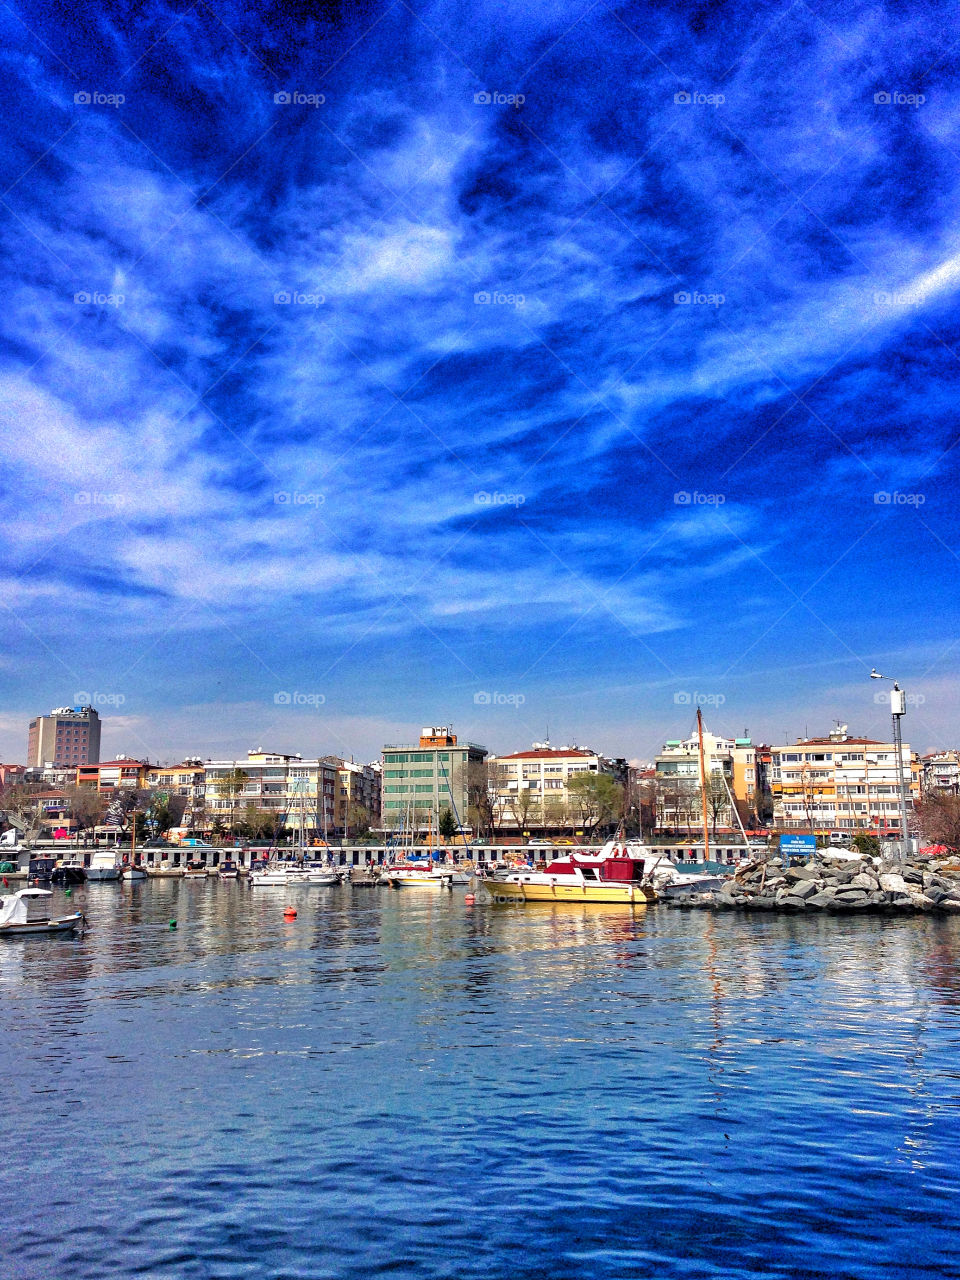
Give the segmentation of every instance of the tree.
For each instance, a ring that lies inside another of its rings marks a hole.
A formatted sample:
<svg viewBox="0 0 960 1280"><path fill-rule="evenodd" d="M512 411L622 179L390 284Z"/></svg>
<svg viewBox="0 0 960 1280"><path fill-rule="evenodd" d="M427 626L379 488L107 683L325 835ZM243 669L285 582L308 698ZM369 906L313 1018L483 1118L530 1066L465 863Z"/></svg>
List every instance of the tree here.
<svg viewBox="0 0 960 1280"><path fill-rule="evenodd" d="M578 811L579 817L591 832L608 823L622 813L623 789L609 774L584 771L570 776L567 786L569 794Z"/></svg>
<svg viewBox="0 0 960 1280"><path fill-rule="evenodd" d="M880 855L880 843L878 839L875 835L864 832L858 832L853 838L851 842L860 854L865 857L876 857Z"/></svg>
<svg viewBox="0 0 960 1280"><path fill-rule="evenodd" d="M467 820L478 835L492 834L502 820L504 807L499 784L505 772L497 762L471 760L467 767Z"/></svg>
<svg viewBox="0 0 960 1280"><path fill-rule="evenodd" d="M513 817L521 833L528 829L528 825L532 820L538 805L538 797L528 788L521 783L516 794L509 794L508 804Z"/></svg>
<svg viewBox="0 0 960 1280"><path fill-rule="evenodd" d="M105 798L95 787L72 787L64 788L64 797L67 815L74 821L78 832L91 830L101 823L106 810Z"/></svg>
<svg viewBox="0 0 960 1280"><path fill-rule="evenodd" d="M712 771L707 782L707 806L710 817L712 834L715 839L718 822L721 816L729 806L729 799L725 782L722 773Z"/></svg>
<svg viewBox="0 0 960 1280"><path fill-rule="evenodd" d="M347 831L352 831L357 838L363 839L369 834L372 823L371 813L363 804L353 800L349 805L347 815Z"/></svg>
<svg viewBox="0 0 960 1280"><path fill-rule="evenodd" d="M174 827L179 825L186 808L186 798L181 796L173 796L163 792L157 792L153 795L148 812L148 824L151 828L154 835L158 837L163 837Z"/></svg>
<svg viewBox="0 0 960 1280"><path fill-rule="evenodd" d="M960 854L960 796L945 792L932 792L916 807L915 814L922 836L928 843L944 845L952 854Z"/></svg>
<svg viewBox="0 0 960 1280"><path fill-rule="evenodd" d="M229 802L230 822L230 829L234 827L237 800L248 778L247 772L240 768L234 768L228 772L215 783L216 794Z"/></svg>
<svg viewBox="0 0 960 1280"><path fill-rule="evenodd" d="M451 840L457 835L458 827L450 808L444 808L439 817L438 830L441 837L445 840Z"/></svg>

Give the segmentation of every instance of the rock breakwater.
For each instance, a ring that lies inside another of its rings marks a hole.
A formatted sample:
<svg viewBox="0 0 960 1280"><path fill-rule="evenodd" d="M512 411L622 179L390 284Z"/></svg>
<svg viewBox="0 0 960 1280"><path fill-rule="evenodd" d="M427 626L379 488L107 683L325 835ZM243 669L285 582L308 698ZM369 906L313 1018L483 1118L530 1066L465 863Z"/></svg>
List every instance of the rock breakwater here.
<svg viewBox="0 0 960 1280"><path fill-rule="evenodd" d="M858 912L913 913L917 912L960 913L960 863L950 860L917 859L882 866L872 858L854 859L824 853L803 866L785 866L779 858L742 867L720 889L668 899L668 905L681 908L754 911L851 913Z"/></svg>

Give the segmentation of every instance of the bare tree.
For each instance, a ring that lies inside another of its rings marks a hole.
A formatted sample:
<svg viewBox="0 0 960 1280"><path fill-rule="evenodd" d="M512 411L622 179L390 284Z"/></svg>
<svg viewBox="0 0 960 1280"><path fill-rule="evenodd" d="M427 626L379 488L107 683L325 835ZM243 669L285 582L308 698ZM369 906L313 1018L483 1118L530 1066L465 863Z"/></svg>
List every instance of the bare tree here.
<svg viewBox="0 0 960 1280"><path fill-rule="evenodd" d="M931 792L916 806L915 817L923 837L929 843L943 845L953 854L960 854L960 796L945 792Z"/></svg>
<svg viewBox="0 0 960 1280"><path fill-rule="evenodd" d="M622 813L623 789L609 774L584 771L573 775L568 781L568 792L573 803L577 806L581 818L591 833Z"/></svg>
<svg viewBox="0 0 960 1280"><path fill-rule="evenodd" d="M78 832L94 829L102 820L107 807L104 797L95 787L73 787L64 788L64 796L67 814L74 820Z"/></svg>
<svg viewBox="0 0 960 1280"><path fill-rule="evenodd" d="M20 834L19 838L25 845L29 845L40 829L42 814L40 795L46 789L42 784L24 783L15 783L4 787L0 796L0 811L17 830Z"/></svg>

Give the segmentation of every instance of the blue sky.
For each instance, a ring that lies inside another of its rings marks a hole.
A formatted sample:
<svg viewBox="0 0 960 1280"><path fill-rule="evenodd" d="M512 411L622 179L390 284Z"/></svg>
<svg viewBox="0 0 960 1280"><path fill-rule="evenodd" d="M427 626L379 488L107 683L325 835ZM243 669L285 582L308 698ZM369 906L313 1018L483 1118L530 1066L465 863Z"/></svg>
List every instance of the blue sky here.
<svg viewBox="0 0 960 1280"><path fill-rule="evenodd" d="M29 716L89 692L108 721L104 748L157 758L240 753L253 746L371 756L431 721L503 751L549 736L644 760L689 728L698 697L710 728L778 742L841 720L874 735L889 725L870 666L898 676L914 697L905 734L921 750L957 742L960 321L960 19L953 5L497 3L345 6L324 20L299 7L201 3L91 9L33 3L3 9L3 307L0 311L2 698L0 756L22 759Z"/></svg>

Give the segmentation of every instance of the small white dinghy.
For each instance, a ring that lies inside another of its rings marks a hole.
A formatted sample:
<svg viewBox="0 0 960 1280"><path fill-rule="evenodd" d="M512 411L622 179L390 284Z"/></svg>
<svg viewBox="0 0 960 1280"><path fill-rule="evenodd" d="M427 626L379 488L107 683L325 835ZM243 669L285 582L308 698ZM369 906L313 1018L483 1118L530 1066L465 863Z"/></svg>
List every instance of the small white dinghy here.
<svg viewBox="0 0 960 1280"><path fill-rule="evenodd" d="M49 900L52 896L52 891L36 888L28 888L0 900L0 937L26 936L69 933L80 927L83 921L82 913L78 911L68 916L51 918L49 914Z"/></svg>

